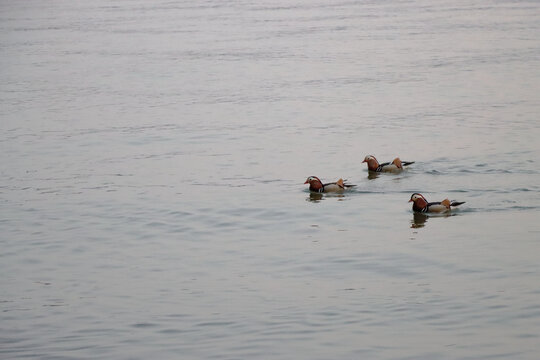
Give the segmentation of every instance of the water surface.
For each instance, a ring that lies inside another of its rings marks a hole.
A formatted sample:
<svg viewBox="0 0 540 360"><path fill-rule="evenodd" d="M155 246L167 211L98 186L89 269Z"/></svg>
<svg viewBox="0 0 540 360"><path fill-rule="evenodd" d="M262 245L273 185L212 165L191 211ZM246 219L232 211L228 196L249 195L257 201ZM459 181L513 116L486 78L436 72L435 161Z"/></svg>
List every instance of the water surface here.
<svg viewBox="0 0 540 360"><path fill-rule="evenodd" d="M281 1L261 2L223 1L182 2L129 0L84 2L60 1L3 1L0 5L0 100L2 163L0 170L0 290L0 353L4 358L225 359L536 359L540 350L540 224L539 120L540 108L540 5L525 1L449 2L407 1L369 2ZM407 202L412 192L422 192L431 202L449 198L467 202L451 216L416 217ZM311 195L302 183L310 174L332 182L343 176L358 187L344 195ZM369 177L362 159L370 153L387 162L397 156L416 163L401 174Z"/></svg>

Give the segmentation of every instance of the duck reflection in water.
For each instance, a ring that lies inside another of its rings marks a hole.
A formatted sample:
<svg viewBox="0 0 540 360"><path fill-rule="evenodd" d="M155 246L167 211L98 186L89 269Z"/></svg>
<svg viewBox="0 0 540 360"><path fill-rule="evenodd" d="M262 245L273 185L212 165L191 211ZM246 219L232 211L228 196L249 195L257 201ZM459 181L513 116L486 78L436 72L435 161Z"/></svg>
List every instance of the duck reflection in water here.
<svg viewBox="0 0 540 360"><path fill-rule="evenodd" d="M420 228L424 227L429 217L429 216L423 213L419 213L415 212L414 214L413 212L413 219L411 222L411 228Z"/></svg>
<svg viewBox="0 0 540 360"><path fill-rule="evenodd" d="M339 198L336 200L340 201L345 200L345 195L343 194L335 194L337 193L330 194L326 194L310 192L308 198L307 196L306 201L314 202L317 203L321 201L325 198Z"/></svg>
<svg viewBox="0 0 540 360"><path fill-rule="evenodd" d="M433 218L449 218L447 217L458 215L456 214L447 213L443 214L438 214L428 215L424 213L414 212L413 214L413 218L411 221L411 228L420 228L424 227L428 220L428 219Z"/></svg>
<svg viewBox="0 0 540 360"><path fill-rule="evenodd" d="M323 194L321 193L317 193L311 192L310 191L309 196L306 200L308 201L315 202L320 202L322 200Z"/></svg>

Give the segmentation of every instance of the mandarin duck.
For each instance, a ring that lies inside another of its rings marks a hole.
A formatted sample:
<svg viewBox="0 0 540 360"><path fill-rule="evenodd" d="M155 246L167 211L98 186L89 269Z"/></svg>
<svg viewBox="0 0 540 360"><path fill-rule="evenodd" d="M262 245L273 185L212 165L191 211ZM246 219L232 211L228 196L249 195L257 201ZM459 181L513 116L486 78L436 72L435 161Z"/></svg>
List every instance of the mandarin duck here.
<svg viewBox="0 0 540 360"><path fill-rule="evenodd" d="M410 162L402 161L398 158L396 158L391 162L387 162L380 164L377 160L373 155L367 155L361 163L367 162L368 170L372 172L398 172L402 170L404 166L412 165L414 161Z"/></svg>
<svg viewBox="0 0 540 360"><path fill-rule="evenodd" d="M458 202L453 200L451 201L447 199L439 202L428 202L423 195L417 193L413 193L410 198L409 202L413 202L412 208L414 212L429 213L445 213L450 211L454 207L461 205L466 202Z"/></svg>
<svg viewBox="0 0 540 360"><path fill-rule="evenodd" d="M309 176L306 180L304 184L309 184L309 191L319 193L334 192L338 192L346 190L357 185L347 184L340 178L337 182L323 184L319 178L314 176Z"/></svg>

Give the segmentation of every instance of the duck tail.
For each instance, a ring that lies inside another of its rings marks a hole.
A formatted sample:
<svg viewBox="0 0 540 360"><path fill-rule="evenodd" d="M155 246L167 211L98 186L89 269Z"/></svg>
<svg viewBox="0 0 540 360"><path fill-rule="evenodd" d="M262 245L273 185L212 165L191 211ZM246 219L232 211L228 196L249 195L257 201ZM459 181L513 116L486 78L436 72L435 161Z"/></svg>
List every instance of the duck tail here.
<svg viewBox="0 0 540 360"><path fill-rule="evenodd" d="M409 161L411 162L406 161L402 161L401 163L403 166L407 166L416 163L413 161Z"/></svg>
<svg viewBox="0 0 540 360"><path fill-rule="evenodd" d="M341 186L345 188L354 187L357 185L345 183L347 182L347 179L343 180L344 179L339 179L337 183L340 187Z"/></svg>
<svg viewBox="0 0 540 360"><path fill-rule="evenodd" d="M458 206L465 203L466 202L458 202L453 200L450 205L451 206L456 207L454 206Z"/></svg>

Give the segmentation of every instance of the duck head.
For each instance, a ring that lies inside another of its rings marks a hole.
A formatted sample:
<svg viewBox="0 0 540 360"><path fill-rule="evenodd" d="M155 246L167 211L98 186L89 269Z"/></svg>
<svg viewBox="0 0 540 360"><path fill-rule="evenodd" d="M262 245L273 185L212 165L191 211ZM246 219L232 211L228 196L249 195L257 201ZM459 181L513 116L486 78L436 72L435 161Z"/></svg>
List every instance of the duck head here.
<svg viewBox="0 0 540 360"><path fill-rule="evenodd" d="M427 206L428 202L423 195L422 195L418 193L413 193L410 198L409 202L413 202L415 207L422 209L423 208Z"/></svg>
<svg viewBox="0 0 540 360"><path fill-rule="evenodd" d="M379 164L377 160L374 156L368 154L362 162L363 163L367 163L369 171L370 170L375 170L378 168Z"/></svg>
<svg viewBox="0 0 540 360"><path fill-rule="evenodd" d="M310 184L310 189L319 190L317 189L323 188L323 185L321 181L318 177L314 176L311 176L307 178L304 184Z"/></svg>

